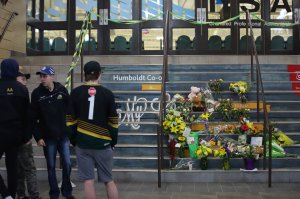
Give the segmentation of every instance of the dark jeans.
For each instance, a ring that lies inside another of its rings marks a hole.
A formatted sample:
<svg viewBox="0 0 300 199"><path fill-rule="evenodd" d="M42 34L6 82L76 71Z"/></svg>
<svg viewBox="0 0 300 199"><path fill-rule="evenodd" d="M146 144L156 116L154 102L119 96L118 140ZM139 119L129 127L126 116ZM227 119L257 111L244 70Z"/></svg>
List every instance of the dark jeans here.
<svg viewBox="0 0 300 199"><path fill-rule="evenodd" d="M63 196L66 197L70 196L72 191L71 181L70 180L71 168L70 153L69 148L70 142L68 138L66 137L62 137L64 138L52 139L48 139L44 140L46 145L44 148L44 154L46 158L47 163L48 175L48 181L50 186L50 190L49 192L50 198L59 198L60 191L59 190L56 176L56 172L55 168L56 164L56 159L57 151L59 152L61 159L63 171L62 172L62 182L61 191Z"/></svg>
<svg viewBox="0 0 300 199"><path fill-rule="evenodd" d="M5 152L5 161L7 173L7 188L6 186L1 175L0 176L0 192L3 198L4 198L10 195L11 196L14 198L16 193L17 185L17 171L16 173L17 165L17 161L18 147L15 147L13 146L6 149L0 149L0 160Z"/></svg>

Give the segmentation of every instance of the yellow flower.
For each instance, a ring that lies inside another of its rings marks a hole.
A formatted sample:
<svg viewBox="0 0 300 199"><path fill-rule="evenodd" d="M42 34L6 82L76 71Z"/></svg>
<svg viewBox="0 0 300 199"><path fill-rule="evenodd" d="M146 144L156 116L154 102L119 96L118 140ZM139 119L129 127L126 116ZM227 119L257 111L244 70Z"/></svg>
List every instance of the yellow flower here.
<svg viewBox="0 0 300 199"><path fill-rule="evenodd" d="M214 155L216 158L219 154L219 151L218 150L214 150Z"/></svg>
<svg viewBox="0 0 300 199"><path fill-rule="evenodd" d="M172 126L170 130L172 131L170 132L176 134L178 130L177 131L177 126Z"/></svg>
<svg viewBox="0 0 300 199"><path fill-rule="evenodd" d="M208 121L211 114L207 112L203 113L202 113L200 117L201 117L201 119Z"/></svg>
<svg viewBox="0 0 300 199"><path fill-rule="evenodd" d="M212 154L212 149L208 147L206 148L208 149L206 149L209 154Z"/></svg>
<svg viewBox="0 0 300 199"><path fill-rule="evenodd" d="M178 140L182 142L186 140L187 139L183 136L179 136L178 139Z"/></svg>
<svg viewBox="0 0 300 199"><path fill-rule="evenodd" d="M240 89L240 93L245 93L246 92L246 88L244 86L240 86L239 91Z"/></svg>

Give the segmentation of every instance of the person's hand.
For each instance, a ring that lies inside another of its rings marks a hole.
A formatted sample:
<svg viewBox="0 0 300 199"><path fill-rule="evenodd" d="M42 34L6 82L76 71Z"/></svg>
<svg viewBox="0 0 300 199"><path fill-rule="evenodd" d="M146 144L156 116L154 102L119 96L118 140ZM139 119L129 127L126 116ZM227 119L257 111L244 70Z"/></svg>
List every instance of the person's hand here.
<svg viewBox="0 0 300 199"><path fill-rule="evenodd" d="M44 146L42 147L46 146L46 145L43 139L40 139L37 144L39 145L37 146Z"/></svg>

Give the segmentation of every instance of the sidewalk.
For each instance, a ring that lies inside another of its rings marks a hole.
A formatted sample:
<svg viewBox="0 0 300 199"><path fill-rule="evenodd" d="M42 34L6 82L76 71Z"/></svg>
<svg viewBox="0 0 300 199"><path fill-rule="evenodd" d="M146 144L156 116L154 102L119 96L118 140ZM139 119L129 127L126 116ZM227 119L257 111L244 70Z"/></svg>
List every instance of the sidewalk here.
<svg viewBox="0 0 300 199"><path fill-rule="evenodd" d="M163 183L161 188L157 188L157 183L139 182L134 183L132 182L116 182L119 190L120 199L300 199L300 183L273 183L271 188L268 188L267 183L194 183ZM76 199L83 199L83 189L82 182L74 181L76 186L73 190L73 194ZM39 185L40 192L43 199L49 198L48 193L48 183L45 181L41 181ZM103 184L97 183L96 189L97 191L97 198L106 198L106 192Z"/></svg>

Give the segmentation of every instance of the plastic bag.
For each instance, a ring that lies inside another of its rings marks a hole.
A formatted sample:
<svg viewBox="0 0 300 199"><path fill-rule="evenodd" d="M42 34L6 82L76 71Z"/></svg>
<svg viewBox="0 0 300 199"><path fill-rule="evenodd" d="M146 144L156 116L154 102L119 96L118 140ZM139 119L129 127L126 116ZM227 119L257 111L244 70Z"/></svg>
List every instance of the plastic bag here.
<svg viewBox="0 0 300 199"><path fill-rule="evenodd" d="M196 152L198 145L198 140L199 134L196 132L191 132L187 138L187 143L189 147L189 151L190 155L191 158L196 159L197 157Z"/></svg>

